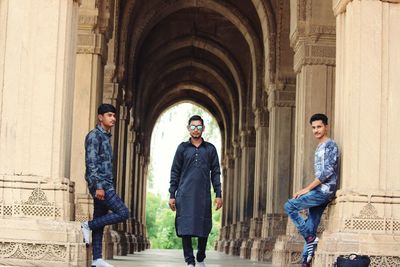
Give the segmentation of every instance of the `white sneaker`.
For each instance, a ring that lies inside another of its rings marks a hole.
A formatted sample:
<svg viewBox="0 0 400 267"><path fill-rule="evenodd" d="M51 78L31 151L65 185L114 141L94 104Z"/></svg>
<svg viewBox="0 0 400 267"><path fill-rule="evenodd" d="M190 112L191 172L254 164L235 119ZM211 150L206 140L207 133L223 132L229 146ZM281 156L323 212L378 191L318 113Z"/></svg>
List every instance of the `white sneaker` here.
<svg viewBox="0 0 400 267"><path fill-rule="evenodd" d="M204 260L203 262L198 262L197 266L198 264L198 267L206 267L205 262L204 264Z"/></svg>
<svg viewBox="0 0 400 267"><path fill-rule="evenodd" d="M196 267L192 264L188 264L190 265L186 265L189 267Z"/></svg>
<svg viewBox="0 0 400 267"><path fill-rule="evenodd" d="M101 259L97 259L92 262L92 267L113 267L115 266L111 265L103 260L104 259L99 258Z"/></svg>
<svg viewBox="0 0 400 267"><path fill-rule="evenodd" d="M85 246L89 246L90 242L90 234L91 230L90 229L87 221L86 221L82 223L81 224L81 230L83 237L83 242L87 245Z"/></svg>

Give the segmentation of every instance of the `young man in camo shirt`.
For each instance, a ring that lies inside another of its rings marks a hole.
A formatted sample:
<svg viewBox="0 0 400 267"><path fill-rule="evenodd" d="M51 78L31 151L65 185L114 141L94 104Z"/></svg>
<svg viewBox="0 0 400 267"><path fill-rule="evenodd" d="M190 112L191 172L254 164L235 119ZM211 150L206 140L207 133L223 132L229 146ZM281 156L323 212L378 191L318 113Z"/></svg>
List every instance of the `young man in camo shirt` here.
<svg viewBox="0 0 400 267"><path fill-rule="evenodd" d="M315 114L310 118L310 122L314 136L318 141L318 145L315 152L314 167L314 171L315 179L307 186L294 194L292 199L289 199L284 206L286 212L297 228L299 232L305 239L305 243L302 258L302 267L309 267L314 254L315 249L318 242L318 237L316 236L317 230L319 224L324 210L328 204L333 198L337 189L338 165L339 153L337 144L333 140L328 137L328 119L326 115L322 114ZM305 221L299 214L299 210L308 209L308 217Z"/></svg>
<svg viewBox="0 0 400 267"><path fill-rule="evenodd" d="M114 181L112 169L112 149L110 141L111 135L111 128L115 125L116 119L115 115L116 111L115 107L109 104L101 104L98 108L98 123L94 129L87 134L85 141L85 152L86 173L85 177L88 184L89 191L94 200L94 207L93 220L81 223L81 228L85 243L88 247L90 243L90 232L92 232L92 240L93 258L92 267L114 267L102 259L102 245L103 231L105 226L125 221L129 216L129 211L121 199L116 193L114 187Z"/></svg>

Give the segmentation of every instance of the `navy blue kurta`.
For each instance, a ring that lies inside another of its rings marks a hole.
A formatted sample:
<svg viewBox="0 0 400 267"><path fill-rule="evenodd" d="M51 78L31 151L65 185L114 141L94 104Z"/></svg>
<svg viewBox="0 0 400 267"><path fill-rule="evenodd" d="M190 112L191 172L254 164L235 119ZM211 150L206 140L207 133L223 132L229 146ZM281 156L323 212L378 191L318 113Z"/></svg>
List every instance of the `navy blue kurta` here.
<svg viewBox="0 0 400 267"><path fill-rule="evenodd" d="M199 147L194 146L190 141L184 142L179 145L176 152L171 169L170 191L170 198L176 198L176 221L175 219L176 232L178 236L190 236L207 237L212 229L211 197L210 188L212 183L216 197L221 197L220 167L217 152L213 144L203 141Z"/></svg>

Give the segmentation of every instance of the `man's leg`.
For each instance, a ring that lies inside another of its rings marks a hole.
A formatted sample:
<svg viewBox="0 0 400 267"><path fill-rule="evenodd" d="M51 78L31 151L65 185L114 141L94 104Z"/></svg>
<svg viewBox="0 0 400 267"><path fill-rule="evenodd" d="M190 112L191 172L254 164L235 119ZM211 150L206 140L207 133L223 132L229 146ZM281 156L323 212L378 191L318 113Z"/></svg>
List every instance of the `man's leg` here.
<svg viewBox="0 0 400 267"><path fill-rule="evenodd" d="M206 257L206 250L208 237L198 237L198 249L197 253L196 258L198 262L203 262Z"/></svg>
<svg viewBox="0 0 400 267"><path fill-rule="evenodd" d="M113 213L108 213L93 220L88 222L89 227L93 231L97 229L103 228L104 226L114 224L125 221L129 216L129 211L128 209L120 198L115 192L114 189L106 192L105 196L105 200L103 202L108 208Z"/></svg>
<svg viewBox="0 0 400 267"><path fill-rule="evenodd" d="M182 236L182 242L183 250L185 261L188 265L190 264L195 265L195 260L193 252L192 241L192 237L190 236Z"/></svg>
<svg viewBox="0 0 400 267"><path fill-rule="evenodd" d="M308 217L306 221L306 228L307 226L309 232L312 236L316 236L317 234L317 230L321 220L322 215L324 211L327 206L328 202L319 206L313 207L309 209L308 213ZM314 252L316 248L318 240L316 239L313 245L311 246L305 246L306 251L303 252L303 257L305 253L306 255L307 253L306 259L307 263L308 261L309 263L314 255Z"/></svg>
<svg viewBox="0 0 400 267"><path fill-rule="evenodd" d="M316 235L318 227L320 223L322 215L324 211L328 204L328 202L319 206L313 207L309 209L309 212L306 224L311 234Z"/></svg>
<svg viewBox="0 0 400 267"><path fill-rule="evenodd" d="M103 233L104 227L100 227L92 230L92 241L93 261L102 258L102 243ZM108 208L102 200L98 200L97 198L94 198L94 207L93 220L97 220L96 219L105 215L108 213Z"/></svg>
<svg viewBox="0 0 400 267"><path fill-rule="evenodd" d="M313 231L310 231L307 226L305 220L299 215L299 211L304 209L308 209L325 204L329 201L329 196L317 190L313 190L297 198L290 199L285 203L284 208L286 212L298 230L301 235L307 240L308 237L313 235Z"/></svg>

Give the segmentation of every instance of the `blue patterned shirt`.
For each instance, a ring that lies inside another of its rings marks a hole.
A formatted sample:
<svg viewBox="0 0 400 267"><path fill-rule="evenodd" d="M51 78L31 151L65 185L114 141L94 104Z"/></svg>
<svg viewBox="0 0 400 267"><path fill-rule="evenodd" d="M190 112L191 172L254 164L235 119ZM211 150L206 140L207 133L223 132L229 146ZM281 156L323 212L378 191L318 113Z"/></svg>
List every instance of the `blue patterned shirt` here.
<svg viewBox="0 0 400 267"><path fill-rule="evenodd" d="M326 141L318 145L315 152L315 159L314 163L315 177L320 180L321 184L318 188L325 193L333 193L336 191L338 174L338 166L339 152L337 144L331 139L327 139Z"/></svg>
<svg viewBox="0 0 400 267"><path fill-rule="evenodd" d="M93 191L97 189L102 189L106 191L113 188L114 181L113 177L112 166L112 149L110 141L111 134L106 131L98 124L94 129L87 134L85 141L85 154L86 172L85 177L88 184L90 190Z"/></svg>

